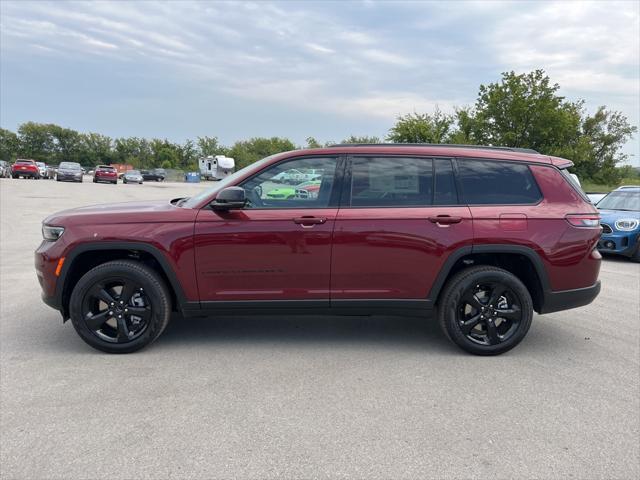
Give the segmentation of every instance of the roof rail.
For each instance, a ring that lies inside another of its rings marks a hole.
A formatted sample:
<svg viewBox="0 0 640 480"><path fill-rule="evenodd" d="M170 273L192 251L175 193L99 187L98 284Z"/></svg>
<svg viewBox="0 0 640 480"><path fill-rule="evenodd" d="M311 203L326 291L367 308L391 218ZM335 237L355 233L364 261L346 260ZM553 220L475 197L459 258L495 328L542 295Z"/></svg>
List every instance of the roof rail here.
<svg viewBox="0 0 640 480"><path fill-rule="evenodd" d="M334 144L329 147L368 147L373 146L396 147L416 146L417 147L436 147L470 149L497 150L525 153L539 154L539 152L533 149L513 147L495 146L472 145L456 144L445 144L423 143L353 143L349 144Z"/></svg>

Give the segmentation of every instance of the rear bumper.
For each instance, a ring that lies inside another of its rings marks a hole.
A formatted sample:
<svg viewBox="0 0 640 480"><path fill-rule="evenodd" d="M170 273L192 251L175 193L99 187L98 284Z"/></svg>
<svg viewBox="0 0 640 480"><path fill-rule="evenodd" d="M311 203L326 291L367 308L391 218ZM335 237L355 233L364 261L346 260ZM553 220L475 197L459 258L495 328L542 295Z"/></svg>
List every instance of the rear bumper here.
<svg viewBox="0 0 640 480"><path fill-rule="evenodd" d="M556 291L546 292L544 303L539 313L543 314L576 308L590 304L598 295L601 289L601 282L598 280L594 285L587 287L576 289L560 291Z"/></svg>
<svg viewBox="0 0 640 480"><path fill-rule="evenodd" d="M39 172L30 171L24 170L26 171L17 170L16 171L12 171L12 175L18 176L29 177L33 177L37 178L41 176Z"/></svg>

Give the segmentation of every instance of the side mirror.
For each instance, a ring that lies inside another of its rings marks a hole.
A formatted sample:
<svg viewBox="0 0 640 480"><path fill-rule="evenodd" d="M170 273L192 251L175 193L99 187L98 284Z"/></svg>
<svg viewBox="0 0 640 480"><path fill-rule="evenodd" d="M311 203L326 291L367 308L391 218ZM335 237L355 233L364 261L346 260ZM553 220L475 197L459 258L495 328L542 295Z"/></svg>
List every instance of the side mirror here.
<svg viewBox="0 0 640 480"><path fill-rule="evenodd" d="M244 208L246 201L245 190L241 187L233 186L225 188L219 192L211 204L211 207L215 210L223 210L240 209Z"/></svg>

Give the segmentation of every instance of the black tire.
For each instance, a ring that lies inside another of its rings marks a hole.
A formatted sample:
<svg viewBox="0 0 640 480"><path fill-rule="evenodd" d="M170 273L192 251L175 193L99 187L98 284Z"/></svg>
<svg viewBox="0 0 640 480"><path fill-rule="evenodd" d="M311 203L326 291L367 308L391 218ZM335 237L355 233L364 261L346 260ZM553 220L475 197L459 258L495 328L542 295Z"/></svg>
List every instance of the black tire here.
<svg viewBox="0 0 640 480"><path fill-rule="evenodd" d="M478 355L496 355L506 352L520 343L527 333L531 325L533 314L533 306L531 296L525 285L513 274L503 269L490 266L476 266L458 272L446 284L439 298L437 316L442 330L451 341L467 352ZM504 295L499 294L504 290Z"/></svg>
<svg viewBox="0 0 640 480"><path fill-rule="evenodd" d="M115 181L113 181L112 184L116 185L117 184L117 180Z"/></svg>
<svg viewBox="0 0 640 480"><path fill-rule="evenodd" d="M631 261L638 263L640 263L640 242L636 247L636 249L633 255L630 257Z"/></svg>
<svg viewBox="0 0 640 480"><path fill-rule="evenodd" d="M76 331L85 342L96 349L109 353L130 353L139 350L153 342L164 330L169 322L171 311L170 295L164 282L156 272L141 263L130 260L116 260L99 265L88 272L74 285L69 304L71 321ZM104 320L95 324L91 327L89 321L98 317ZM136 310L141 316L132 315L128 310ZM103 298L108 298L113 301L108 303ZM118 284L123 284L118 293ZM121 297L125 303L119 305ZM120 313L120 319L115 318Z"/></svg>

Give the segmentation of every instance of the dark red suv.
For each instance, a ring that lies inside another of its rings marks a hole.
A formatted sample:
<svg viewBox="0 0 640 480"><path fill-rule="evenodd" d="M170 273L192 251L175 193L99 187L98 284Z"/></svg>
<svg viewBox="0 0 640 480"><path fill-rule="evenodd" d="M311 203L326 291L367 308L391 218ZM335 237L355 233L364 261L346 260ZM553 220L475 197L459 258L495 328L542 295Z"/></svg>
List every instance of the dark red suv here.
<svg viewBox="0 0 640 480"><path fill-rule="evenodd" d="M107 165L99 165L94 169L93 183L104 182L108 182L113 184L117 184L117 171L114 167Z"/></svg>
<svg viewBox="0 0 640 480"><path fill-rule="evenodd" d="M52 215L43 222L44 240L36 252L35 263L45 302L70 318L77 332L89 345L107 352L133 352L155 340L165 328L173 310L185 317L247 313L319 313L353 315L386 314L436 316L448 338L468 352L484 355L503 353L518 344L530 328L533 312L546 313L587 305L599 294L600 255L595 247L600 234L599 215L566 171L572 162L520 149L435 145L343 145L330 148L293 151L268 157L226 178L193 197L144 203L125 203L81 208ZM289 171L312 174L320 186L316 195L296 195L297 188L284 186L278 181ZM273 190L291 189L292 195L268 195Z"/></svg>

